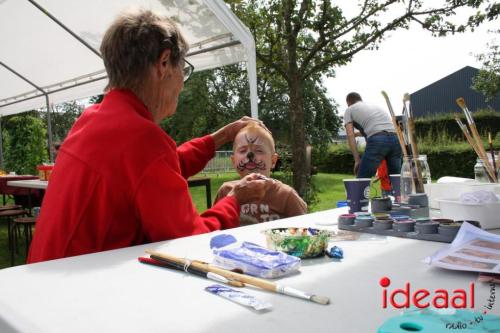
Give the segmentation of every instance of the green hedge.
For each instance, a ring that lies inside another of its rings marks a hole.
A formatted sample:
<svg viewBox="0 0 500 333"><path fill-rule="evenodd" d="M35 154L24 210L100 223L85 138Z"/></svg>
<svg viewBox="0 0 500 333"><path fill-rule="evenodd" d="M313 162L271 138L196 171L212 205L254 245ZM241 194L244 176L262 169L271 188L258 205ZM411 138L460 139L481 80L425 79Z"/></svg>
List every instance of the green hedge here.
<svg viewBox="0 0 500 333"><path fill-rule="evenodd" d="M455 144L457 145L446 146L422 147L419 154L426 154L431 173L432 179L437 179L444 176L450 176L474 178L473 168L477 158L475 152L466 144ZM313 165L317 167L319 172L330 173L339 173L352 174L354 163L351 152L346 144L340 144L331 147L327 153L321 153L313 151ZM496 141L494 146L497 151L500 147L500 142Z"/></svg>
<svg viewBox="0 0 500 333"><path fill-rule="evenodd" d="M430 117L417 119L415 122L415 128L417 136L421 138L427 137L438 138L444 136L454 140L458 139L463 140L464 136L461 131L455 120L454 115L459 115L463 122L466 123L465 116L461 113L449 113ZM500 113L490 110L481 110L473 113L477 128L478 128L482 136L487 136L485 135L489 130L494 138L500 130Z"/></svg>

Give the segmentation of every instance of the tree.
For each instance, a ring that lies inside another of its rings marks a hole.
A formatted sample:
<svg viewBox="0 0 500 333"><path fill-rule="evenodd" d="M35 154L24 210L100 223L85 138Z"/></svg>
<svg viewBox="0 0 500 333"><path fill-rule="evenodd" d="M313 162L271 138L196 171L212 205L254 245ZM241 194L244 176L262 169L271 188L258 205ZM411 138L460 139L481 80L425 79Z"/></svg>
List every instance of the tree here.
<svg viewBox="0 0 500 333"><path fill-rule="evenodd" d="M482 62L482 67L478 74L473 81L473 89L481 93L486 97L486 101L492 101L497 96L500 91L500 46L496 40L487 45L489 52L478 55L477 59ZM496 30L495 33L500 33L500 30Z"/></svg>
<svg viewBox="0 0 500 333"><path fill-rule="evenodd" d="M63 141L76 120L81 114L83 112L84 106L77 101L70 101L72 102L67 102L56 105L51 112L51 123L53 142ZM47 112L40 112L41 117L46 127L47 121Z"/></svg>
<svg viewBox="0 0 500 333"><path fill-rule="evenodd" d="M327 0L320 1L308 0L249 0L245 1L227 0L232 9L250 29L255 38L257 59L266 67L284 80L289 98L289 113L292 138L293 168L293 182L295 188L301 196L306 192L308 185L305 150L306 142L305 121L308 111L305 107L304 91L306 82L312 77L324 75L333 76L335 67L345 65L350 62L355 54L364 49L376 47L390 31L409 27L410 22L416 22L426 29L439 36L464 31L468 28L473 28L485 20L494 20L500 11L500 4L486 0L457 0L425 1L432 4L427 7L422 0L387 0L383 1L369 0L359 1L359 9L357 14L347 18L340 7ZM454 11L462 7L471 7L479 10L461 25L447 20L454 18ZM386 15L381 19L380 14Z"/></svg>
<svg viewBox="0 0 500 333"><path fill-rule="evenodd" d="M4 137L5 157L5 168L10 171L14 171L20 174L32 174L36 172L36 165L48 160L48 153L46 149L46 131L43 123L41 119L37 117L36 113L9 117L4 123L4 129L3 133Z"/></svg>

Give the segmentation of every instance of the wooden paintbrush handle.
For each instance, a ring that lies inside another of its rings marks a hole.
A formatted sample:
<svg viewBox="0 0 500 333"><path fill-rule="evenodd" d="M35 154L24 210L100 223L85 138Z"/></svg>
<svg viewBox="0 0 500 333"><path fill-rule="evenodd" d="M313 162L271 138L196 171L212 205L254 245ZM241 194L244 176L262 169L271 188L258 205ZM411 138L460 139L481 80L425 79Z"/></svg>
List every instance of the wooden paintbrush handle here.
<svg viewBox="0 0 500 333"><path fill-rule="evenodd" d="M260 288L271 291L277 292L276 284L263 279L258 278L226 270L203 262L197 261L189 261L190 265L199 270L206 272L210 272L215 273L224 277L230 280L239 281L243 283L253 285ZM151 255L162 258L166 260L173 261L183 265L188 264L188 260L180 258L167 254L149 250L144 251Z"/></svg>

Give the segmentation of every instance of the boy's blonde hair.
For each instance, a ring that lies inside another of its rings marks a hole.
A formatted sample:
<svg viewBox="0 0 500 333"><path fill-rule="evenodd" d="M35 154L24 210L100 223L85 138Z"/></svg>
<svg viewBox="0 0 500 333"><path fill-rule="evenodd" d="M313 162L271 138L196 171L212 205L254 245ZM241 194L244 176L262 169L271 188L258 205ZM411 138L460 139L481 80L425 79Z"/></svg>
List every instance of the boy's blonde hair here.
<svg viewBox="0 0 500 333"><path fill-rule="evenodd" d="M251 121L248 125L243 128L237 133L235 137L241 134L241 133L248 132L252 134L258 134L261 138L265 139L272 149L272 153L276 152L275 151L275 143L271 133L268 130L261 126ZM235 141L233 141L233 153L235 149Z"/></svg>

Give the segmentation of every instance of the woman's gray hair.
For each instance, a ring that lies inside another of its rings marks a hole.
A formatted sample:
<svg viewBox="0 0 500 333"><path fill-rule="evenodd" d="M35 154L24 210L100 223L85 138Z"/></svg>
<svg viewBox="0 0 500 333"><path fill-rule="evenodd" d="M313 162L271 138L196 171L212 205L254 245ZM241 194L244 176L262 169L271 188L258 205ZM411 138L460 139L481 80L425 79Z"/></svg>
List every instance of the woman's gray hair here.
<svg viewBox="0 0 500 333"><path fill-rule="evenodd" d="M150 66L157 62L162 52L167 48L171 49L170 61L175 67L188 51L188 45L177 26L172 20L164 16L160 16L148 10L136 10L122 13L115 20L107 30L102 40L100 49L109 80L106 90L113 88L137 89L146 79Z"/></svg>

